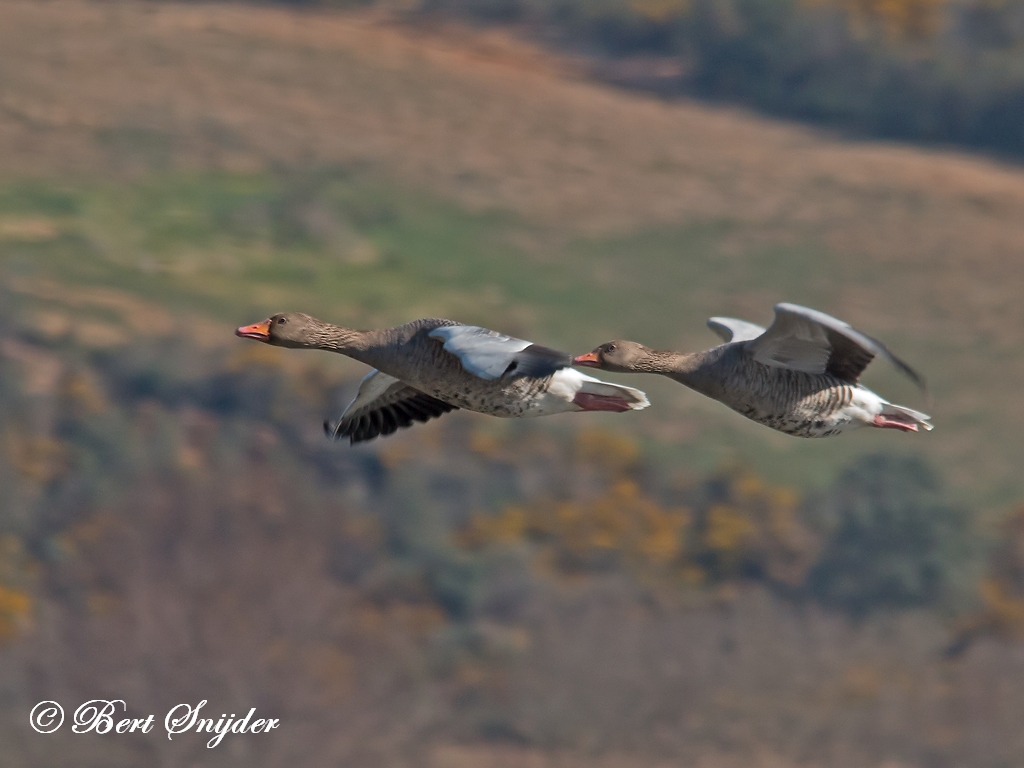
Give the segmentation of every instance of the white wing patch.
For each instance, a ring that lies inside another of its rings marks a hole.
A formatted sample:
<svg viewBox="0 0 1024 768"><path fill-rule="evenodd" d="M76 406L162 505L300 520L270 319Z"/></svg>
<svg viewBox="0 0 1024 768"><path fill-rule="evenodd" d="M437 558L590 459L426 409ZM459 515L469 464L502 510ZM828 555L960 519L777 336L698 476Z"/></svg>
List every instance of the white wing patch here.
<svg viewBox="0 0 1024 768"><path fill-rule="evenodd" d="M443 348L448 352L458 357L463 368L470 373L485 380L491 380L501 377L515 360L515 355L531 345L531 342L511 337L482 327L457 325L439 327L428 333L429 337L443 342Z"/></svg>
<svg viewBox="0 0 1024 768"><path fill-rule="evenodd" d="M727 343L753 340L766 332L764 327L739 319L726 317L713 317L707 320L708 327Z"/></svg>

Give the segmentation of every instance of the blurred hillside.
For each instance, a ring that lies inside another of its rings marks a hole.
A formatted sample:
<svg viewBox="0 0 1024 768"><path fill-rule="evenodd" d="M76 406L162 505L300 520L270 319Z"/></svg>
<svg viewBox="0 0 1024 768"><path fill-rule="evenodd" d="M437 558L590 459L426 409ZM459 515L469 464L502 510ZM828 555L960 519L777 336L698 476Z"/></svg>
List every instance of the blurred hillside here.
<svg viewBox="0 0 1024 768"><path fill-rule="evenodd" d="M573 66L495 33L423 32L370 17L233 6L5 2L0 41L4 66L0 167L7 182L0 231L5 275L57 316L87 305L130 334L168 331L184 309L195 329L207 319L219 329L192 334L230 345L230 327L284 307L307 309L339 322L367 325L449 314L580 351L613 336L633 336L654 346L699 349L715 341L702 324L712 314L732 314L765 323L776 300L796 301L830 311L889 343L930 377L942 439L866 434L820 446L769 433L665 381L645 382L660 406L615 428L636 428L674 462L711 470L724 458L742 458L787 482L821 484L856 454L876 450L924 450L954 483L987 503L1006 504L1024 492L1014 457L1024 451L1024 412L1016 405L1016 386L1024 361L1019 344L1024 174L983 160L892 147L831 141L798 128L683 102L669 104L606 89L572 77ZM921 405L912 389L881 365L867 380L895 400ZM161 325L124 315L137 299L167 311ZM77 291L90 285L104 290L70 297L58 286L72 277Z"/></svg>
<svg viewBox="0 0 1024 768"><path fill-rule="evenodd" d="M731 110L633 95L592 82L585 59L555 56L507 35L379 12L241 5L0 0L0 521L0 764L25 765L641 766L1005 766L1020 763L1024 618L1021 407L1024 171L975 157L845 141ZM364 368L339 356L270 348L233 337L232 328L286 308L361 327L451 315L577 352L619 335L678 350L710 346L705 317L726 313L765 323L776 300L798 301L836 314L888 343L929 377L935 402L928 404L883 363L866 380L894 400L932 411L938 428L929 435L860 434L812 443L772 433L668 381L642 380L655 406L641 413L509 422L463 412L356 449L324 440L319 424L350 398ZM34 735L24 716L43 697L72 703L97 696L128 699L137 716L201 698L286 719L273 741L237 740L212 753L198 741Z"/></svg>
<svg viewBox="0 0 1024 768"><path fill-rule="evenodd" d="M453 18L488 24L512 25L537 40L587 56L595 73L610 81L671 96L687 95L750 105L764 111L837 127L849 133L938 144L957 144L1018 157L1024 152L1024 72L1020 66L1024 38L1024 5L1018 0L656 0L413 0L403 3L377 0L375 6L399 11L418 20ZM283 4L330 7L334 0L277 0Z"/></svg>

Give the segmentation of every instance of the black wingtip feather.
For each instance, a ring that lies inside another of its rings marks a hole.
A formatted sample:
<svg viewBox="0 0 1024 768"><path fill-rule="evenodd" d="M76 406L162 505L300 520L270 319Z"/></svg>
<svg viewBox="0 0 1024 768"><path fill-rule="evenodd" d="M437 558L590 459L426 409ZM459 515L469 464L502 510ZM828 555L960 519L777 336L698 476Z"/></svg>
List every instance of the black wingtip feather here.
<svg viewBox="0 0 1024 768"><path fill-rule="evenodd" d="M383 406L378 409L341 421L332 429L328 420L324 422L325 433L337 439L348 437L351 445L392 434L417 422L425 422L459 408L427 395L422 393L407 399Z"/></svg>
<svg viewBox="0 0 1024 768"><path fill-rule="evenodd" d="M919 373L908 364L893 353L889 349L885 344L874 338L865 334L864 335L880 348L884 355L896 368L913 381L930 402L931 397L925 377Z"/></svg>

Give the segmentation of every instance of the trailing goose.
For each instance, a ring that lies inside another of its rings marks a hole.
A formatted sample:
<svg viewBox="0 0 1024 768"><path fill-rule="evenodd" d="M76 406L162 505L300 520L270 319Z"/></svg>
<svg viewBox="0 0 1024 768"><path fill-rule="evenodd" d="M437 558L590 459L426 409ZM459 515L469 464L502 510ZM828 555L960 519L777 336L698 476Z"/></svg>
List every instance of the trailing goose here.
<svg viewBox="0 0 1024 768"><path fill-rule="evenodd" d="M924 379L879 342L823 312L783 302L775 306L775 318L769 329L735 318L713 317L708 324L726 343L706 351L688 354L653 350L632 341L611 341L575 358L573 364L620 372L660 373L725 404L750 419L788 434L801 437L825 437L865 426L914 432L933 429L926 414L890 403L857 382L860 374L876 356L885 357L925 391Z"/></svg>
<svg viewBox="0 0 1024 768"><path fill-rule="evenodd" d="M235 335L282 347L326 350L341 353L374 368L361 382L356 396L333 427L325 421L325 431L336 439L347 436L352 444L375 438L460 408L501 417L535 417L570 411L622 411L642 409L650 405L643 391L595 379L571 368L571 355L480 327L462 325L446 319L421 319L394 328L360 331L333 325L300 313L282 313L256 324L238 328Z"/></svg>

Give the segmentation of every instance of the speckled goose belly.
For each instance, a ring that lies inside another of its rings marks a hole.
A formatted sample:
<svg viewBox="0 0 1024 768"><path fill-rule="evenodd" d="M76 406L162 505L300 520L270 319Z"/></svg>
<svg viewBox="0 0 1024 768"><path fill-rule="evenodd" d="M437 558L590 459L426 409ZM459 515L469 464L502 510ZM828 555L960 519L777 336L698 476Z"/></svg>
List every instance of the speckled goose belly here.
<svg viewBox="0 0 1024 768"><path fill-rule="evenodd" d="M538 415L553 412L539 407L550 384L551 376L537 379L524 377L509 379L484 380L463 370L460 365L445 353L440 352L433 364L403 367L389 367L385 372L442 401L466 410L502 417L520 417ZM571 410L570 404L566 403L562 410Z"/></svg>
<svg viewBox="0 0 1024 768"><path fill-rule="evenodd" d="M880 409L882 400L863 387L844 382L827 375L813 375L750 363L745 380L739 386L729 387L719 399L735 411L758 423L793 436L811 438L831 436L866 425L863 416L876 411L874 400Z"/></svg>
<svg viewBox="0 0 1024 768"><path fill-rule="evenodd" d="M443 401L464 409L500 417L518 417L542 415L553 411L540 407L551 378L537 379L520 378L509 381L498 380L491 382L482 381L467 374L465 382L430 382L424 391ZM568 410L570 406L565 402L563 410Z"/></svg>

